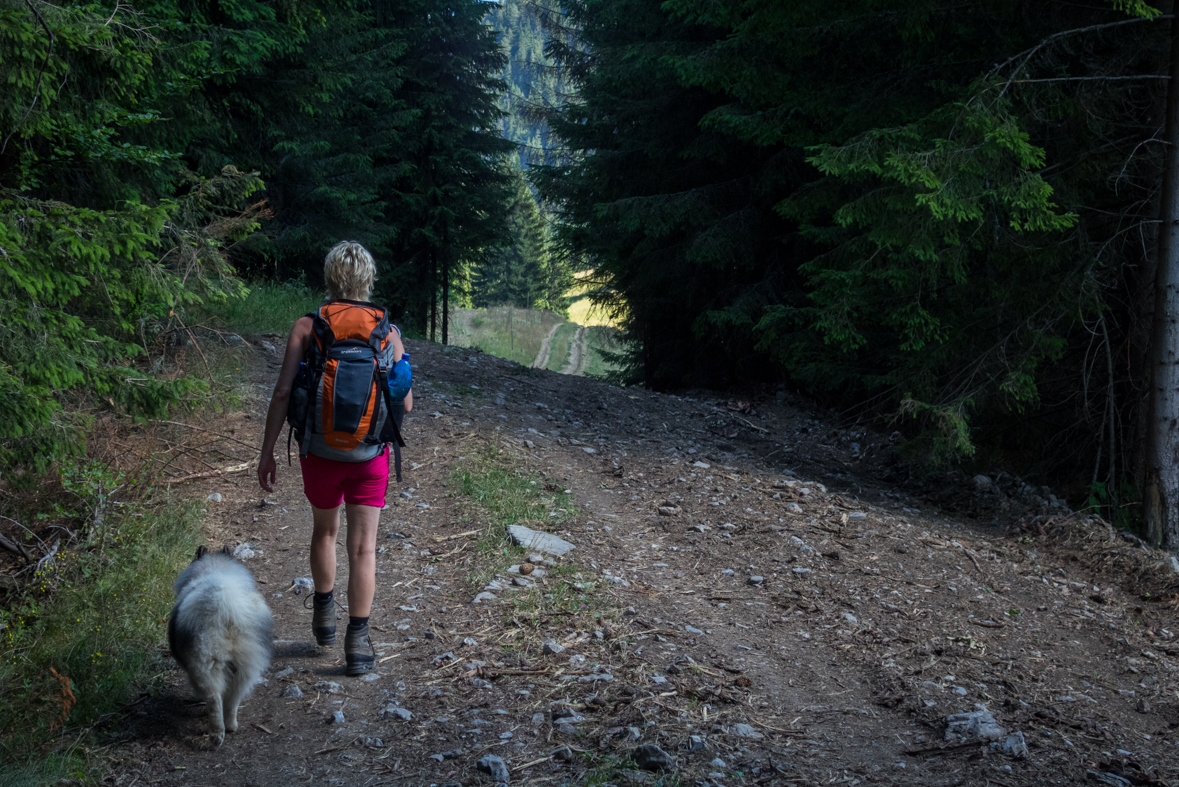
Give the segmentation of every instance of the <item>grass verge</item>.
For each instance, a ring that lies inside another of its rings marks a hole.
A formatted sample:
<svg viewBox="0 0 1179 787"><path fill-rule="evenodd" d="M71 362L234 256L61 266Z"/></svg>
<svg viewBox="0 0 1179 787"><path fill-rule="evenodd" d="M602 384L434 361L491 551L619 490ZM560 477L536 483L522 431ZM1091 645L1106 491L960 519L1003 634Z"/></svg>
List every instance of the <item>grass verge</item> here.
<svg viewBox="0 0 1179 787"><path fill-rule="evenodd" d="M73 527L85 527L85 534L58 550L17 595L7 594L18 603L0 611L0 770L4 772L0 785L41 784L65 777L86 780L96 775L87 751L96 728L114 717L130 696L151 686L159 676L167 614L172 602L171 582L191 556L197 539L200 506L191 500L112 504L110 492L124 480L110 477L105 466L94 465L62 482L68 497L76 501L76 509L57 507L56 515ZM90 522L80 524L76 517L84 510Z"/></svg>
<svg viewBox="0 0 1179 787"><path fill-rule="evenodd" d="M242 333L259 334L274 333L286 335L298 317L315 310L325 299L325 295L299 282L286 282L280 283L260 282L249 285L247 297L211 306L206 314L202 315L202 321L212 326Z"/></svg>
<svg viewBox="0 0 1179 787"><path fill-rule="evenodd" d="M543 530L566 521L574 510L573 498L557 484L531 475L517 466L509 448L502 445L487 445L478 452L461 460L453 472L452 480L461 495L469 497L482 515L478 523L485 525L477 544L478 559L468 575L468 591L476 593L513 564L522 562L527 550L513 544L508 533L508 525L523 524L533 529ZM615 616L609 597L601 592L601 581L572 561L563 561L554 566L546 566L545 582L512 590L504 599L516 617L539 620L553 613Z"/></svg>
<svg viewBox="0 0 1179 787"><path fill-rule="evenodd" d="M481 589L490 579L524 554L524 550L512 543L508 531L510 525L523 524L534 529L542 529L548 524L558 524L568 519L573 509L572 498L558 486L526 472L516 464L509 449L503 445L487 444L457 462L452 474L452 482L459 494L470 499L478 511L480 524L484 525L476 549L483 558L469 576L470 587Z"/></svg>
<svg viewBox="0 0 1179 787"><path fill-rule="evenodd" d="M554 325L564 322L564 317L551 312L510 307L496 307L485 309L458 310L452 325L451 343L465 347L477 347L486 353L518 362L528 367L535 359L545 338Z"/></svg>
<svg viewBox="0 0 1179 787"><path fill-rule="evenodd" d="M122 428L120 419L107 417L88 436L88 454L108 459L63 463L55 474L25 479L0 491L0 522L7 537L25 546L33 559L25 561L3 552L6 570L0 573L0 787L69 783L98 783L107 763L99 745L103 728L117 724L128 699L161 683L167 659L163 648L174 577L191 558L201 530L201 503L160 491L149 469L167 467L169 451L186 447L201 455L201 446L185 445L185 438L163 440L161 421ZM223 411L239 403L248 360L246 349L225 333L285 333L299 315L315 308L321 298L304 286L256 284L243 300L219 304L199 316L199 326L223 332L218 342L188 343L172 348L153 374L208 377L211 395L186 403L202 413ZM120 464L140 468L130 475L118 471ZM159 461L142 463L143 451Z"/></svg>
<svg viewBox="0 0 1179 787"><path fill-rule="evenodd" d="M559 326L550 343L550 353L546 369L560 372L567 364L572 346L572 341L578 330L578 325L571 323L566 323Z"/></svg>

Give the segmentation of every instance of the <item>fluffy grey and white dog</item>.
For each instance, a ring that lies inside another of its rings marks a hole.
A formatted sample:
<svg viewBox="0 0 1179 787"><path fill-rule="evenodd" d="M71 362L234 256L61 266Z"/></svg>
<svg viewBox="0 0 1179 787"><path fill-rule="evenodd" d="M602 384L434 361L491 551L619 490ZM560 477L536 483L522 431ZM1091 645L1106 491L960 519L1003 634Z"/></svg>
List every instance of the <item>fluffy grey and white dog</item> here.
<svg viewBox="0 0 1179 787"><path fill-rule="evenodd" d="M171 653L187 673L195 694L206 702L211 726L210 737L216 744L223 743L225 732L237 730L237 707L259 681L270 662L273 646L273 623L272 616L248 569L232 557L227 546L217 553L210 553L204 546L198 548L196 558L179 576L173 586L177 599L169 619L168 636Z"/></svg>

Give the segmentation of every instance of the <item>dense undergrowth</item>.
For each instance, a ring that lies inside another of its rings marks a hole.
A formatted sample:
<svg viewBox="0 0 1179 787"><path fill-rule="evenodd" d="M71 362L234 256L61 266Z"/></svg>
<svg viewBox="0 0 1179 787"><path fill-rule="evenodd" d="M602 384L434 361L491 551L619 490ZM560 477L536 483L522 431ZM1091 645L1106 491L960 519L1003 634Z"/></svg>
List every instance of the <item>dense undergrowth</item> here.
<svg viewBox="0 0 1179 787"><path fill-rule="evenodd" d="M201 381L200 391L156 419L134 418L84 403L77 405L77 419L88 424L83 455L61 460L41 474L9 474L0 488L0 534L23 555L1 550L0 575L0 787L53 783L63 778L92 782L102 776L103 758L96 754L106 731L118 723L122 710L139 695L155 691L169 666L165 643L166 619L172 602L171 583L192 555L200 533L202 502L172 491L169 484L211 459L228 461L224 441L186 423L240 406L245 355L240 334L285 333L298 316L313 308L321 297L302 285L252 285L240 299L190 315L188 341L165 348L150 364L154 374L164 378ZM212 442L197 444L197 434Z"/></svg>

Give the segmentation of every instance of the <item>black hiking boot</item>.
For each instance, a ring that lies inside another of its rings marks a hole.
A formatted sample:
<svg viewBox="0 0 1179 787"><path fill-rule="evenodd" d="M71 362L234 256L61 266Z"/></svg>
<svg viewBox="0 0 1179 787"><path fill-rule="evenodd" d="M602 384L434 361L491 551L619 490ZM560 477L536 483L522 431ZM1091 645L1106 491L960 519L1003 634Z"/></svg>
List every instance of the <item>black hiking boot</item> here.
<svg viewBox="0 0 1179 787"><path fill-rule="evenodd" d="M312 626L317 645L322 646L331 646L336 644L336 635L334 598L330 596L323 601L313 597L312 601L313 617Z"/></svg>
<svg viewBox="0 0 1179 787"><path fill-rule="evenodd" d="M373 668L375 660L375 650L370 641L368 624L358 627L348 626L346 630L345 643L346 675L351 676L357 676L365 674Z"/></svg>

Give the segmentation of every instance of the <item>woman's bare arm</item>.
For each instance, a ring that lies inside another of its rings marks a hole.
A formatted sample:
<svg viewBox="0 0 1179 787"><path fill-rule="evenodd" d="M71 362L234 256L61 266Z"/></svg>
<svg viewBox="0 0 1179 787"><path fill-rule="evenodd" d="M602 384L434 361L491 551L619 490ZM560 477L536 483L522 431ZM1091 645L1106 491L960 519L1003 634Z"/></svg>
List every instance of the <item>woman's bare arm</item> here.
<svg viewBox="0 0 1179 787"><path fill-rule="evenodd" d="M288 404L294 380L311 340L312 328L312 320L307 316L298 320L293 327L288 340L281 370L272 395L267 414L263 443L258 468L258 479L261 486L266 492L271 492L276 470L273 451L286 417Z"/></svg>

